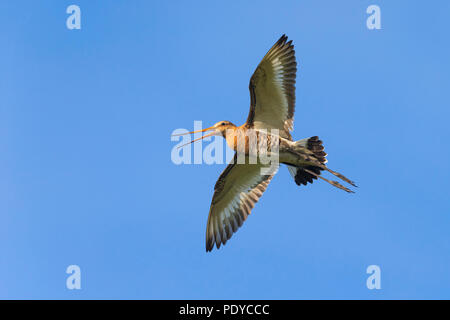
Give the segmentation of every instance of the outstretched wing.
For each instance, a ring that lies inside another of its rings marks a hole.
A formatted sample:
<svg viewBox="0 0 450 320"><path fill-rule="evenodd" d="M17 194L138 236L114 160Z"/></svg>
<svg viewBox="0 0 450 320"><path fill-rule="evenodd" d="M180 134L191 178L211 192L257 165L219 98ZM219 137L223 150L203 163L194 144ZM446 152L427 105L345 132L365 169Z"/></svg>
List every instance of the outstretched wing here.
<svg viewBox="0 0 450 320"><path fill-rule="evenodd" d="M295 58L295 51L291 41L287 42L287 38L284 34L267 53L258 66L251 78L249 86L251 101L249 114L247 120L247 126L259 129L278 129L282 137L290 139L290 132L293 128L293 120L295 108L295 86L297 66Z"/></svg>
<svg viewBox="0 0 450 320"><path fill-rule="evenodd" d="M208 218L206 234L206 251L211 251L216 243L217 248L226 243L243 223L251 212L252 209L264 192L275 173L268 175L261 175L261 168L266 166L259 164L248 164L248 161L244 164L238 164L236 154L234 159L221 174L216 184Z"/></svg>

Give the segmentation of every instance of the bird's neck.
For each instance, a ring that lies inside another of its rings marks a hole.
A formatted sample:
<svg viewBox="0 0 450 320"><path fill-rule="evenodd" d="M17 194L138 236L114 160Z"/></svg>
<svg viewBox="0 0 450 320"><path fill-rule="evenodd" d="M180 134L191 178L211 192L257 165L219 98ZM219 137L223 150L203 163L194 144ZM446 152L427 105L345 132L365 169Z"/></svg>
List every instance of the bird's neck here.
<svg viewBox="0 0 450 320"><path fill-rule="evenodd" d="M227 129L224 134L224 137L226 141L228 146L235 151L237 151L238 141L238 139L242 139L245 137L246 133L246 129L245 125L243 125L238 127L234 126Z"/></svg>

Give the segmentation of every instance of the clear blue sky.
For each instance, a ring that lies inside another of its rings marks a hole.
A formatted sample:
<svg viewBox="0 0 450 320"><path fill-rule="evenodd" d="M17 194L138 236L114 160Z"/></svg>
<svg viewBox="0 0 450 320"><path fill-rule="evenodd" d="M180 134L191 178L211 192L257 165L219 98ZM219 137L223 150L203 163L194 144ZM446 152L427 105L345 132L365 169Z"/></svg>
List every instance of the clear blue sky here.
<svg viewBox="0 0 450 320"><path fill-rule="evenodd" d="M77 299L81 298L194 299L310 299L450 298L450 235L449 168L450 68L449 1L248 1L240 2L198 1L29 1L1 1L0 14L0 298ZM284 32L295 42L298 65L295 140L318 134L325 144L330 167L354 179L360 187L352 196L321 182L305 187L297 187L284 167L280 170L244 225L224 248L207 254L204 247L206 221L215 181L226 165L174 165L169 156L174 145L169 136L177 128L192 129L194 120L202 120L206 126L225 119L241 125L247 117L249 103L248 80L263 55ZM82 290L66 290L66 267L73 264L81 266ZM372 3L381 6L381 30L366 29L366 8ZM66 8L73 3L81 6L81 30L66 29ZM366 289L366 268L372 264L381 266L381 290Z"/></svg>

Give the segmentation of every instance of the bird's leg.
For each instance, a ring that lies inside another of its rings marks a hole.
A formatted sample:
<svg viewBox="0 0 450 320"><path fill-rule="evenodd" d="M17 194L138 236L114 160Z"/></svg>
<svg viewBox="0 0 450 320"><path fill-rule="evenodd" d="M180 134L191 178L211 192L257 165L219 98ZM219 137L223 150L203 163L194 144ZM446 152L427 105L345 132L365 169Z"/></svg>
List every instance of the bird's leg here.
<svg viewBox="0 0 450 320"><path fill-rule="evenodd" d="M354 182L347 178L343 175L339 173L332 170L325 166L326 169L325 170L331 173L339 178L344 181L345 181L355 187L357 187L357 186Z"/></svg>
<svg viewBox="0 0 450 320"><path fill-rule="evenodd" d="M304 161L311 165L316 166L320 168L329 172L335 176L355 187L357 187L355 183L341 174L330 169L325 165L321 163L311 155L308 154L309 150L302 148L302 150L296 149L298 150L294 150L303 158L303 162Z"/></svg>
<svg viewBox="0 0 450 320"><path fill-rule="evenodd" d="M353 193L355 192L341 185L339 182L335 181L329 180L325 178L320 175L319 175L312 171L305 168L303 168L304 171L309 173L312 175L316 176L316 177L321 179L327 182L336 187L345 191L349 193Z"/></svg>

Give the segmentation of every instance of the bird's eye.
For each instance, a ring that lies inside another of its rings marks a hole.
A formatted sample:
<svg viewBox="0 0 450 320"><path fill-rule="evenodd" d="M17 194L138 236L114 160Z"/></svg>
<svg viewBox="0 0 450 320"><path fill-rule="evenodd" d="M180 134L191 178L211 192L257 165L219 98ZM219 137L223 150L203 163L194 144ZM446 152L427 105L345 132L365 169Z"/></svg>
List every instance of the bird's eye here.
<svg viewBox="0 0 450 320"><path fill-rule="evenodd" d="M222 121L221 125L225 125L227 123L223 122Z"/></svg>

